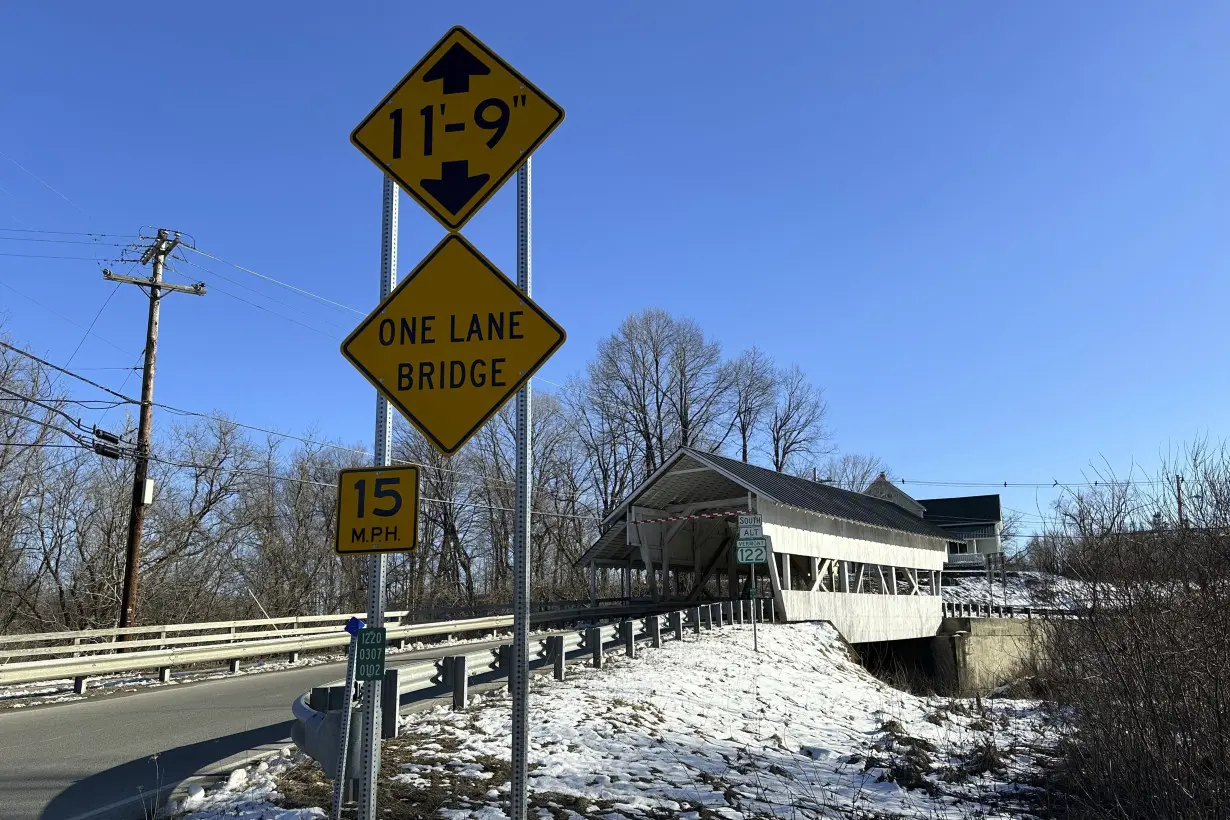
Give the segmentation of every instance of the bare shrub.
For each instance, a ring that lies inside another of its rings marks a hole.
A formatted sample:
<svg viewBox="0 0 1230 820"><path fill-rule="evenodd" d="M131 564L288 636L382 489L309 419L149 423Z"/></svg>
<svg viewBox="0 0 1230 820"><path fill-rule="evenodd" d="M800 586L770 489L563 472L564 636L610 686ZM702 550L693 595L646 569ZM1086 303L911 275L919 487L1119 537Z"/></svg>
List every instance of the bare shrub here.
<svg viewBox="0 0 1230 820"><path fill-rule="evenodd" d="M1064 526L1046 536L1047 560L1070 576L1084 580L1088 606L1082 617L1064 622L1050 632L1047 691L1070 710L1073 734L1061 762L1061 777L1073 816L1084 818L1224 818L1230 798L1230 690L1230 529L1230 456L1224 446L1213 448L1200 441L1176 459L1169 459L1155 481L1100 479L1097 486L1063 500L1058 509ZM1180 517L1175 472L1183 471L1184 512Z"/></svg>

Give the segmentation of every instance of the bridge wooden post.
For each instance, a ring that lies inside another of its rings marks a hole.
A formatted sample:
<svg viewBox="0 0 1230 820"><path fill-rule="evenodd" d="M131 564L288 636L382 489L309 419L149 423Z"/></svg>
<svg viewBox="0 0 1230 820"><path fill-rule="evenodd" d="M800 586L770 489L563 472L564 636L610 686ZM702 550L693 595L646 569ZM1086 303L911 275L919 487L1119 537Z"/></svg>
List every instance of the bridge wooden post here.
<svg viewBox="0 0 1230 820"><path fill-rule="evenodd" d="M654 615L649 617L647 622L652 648L661 648L662 644L660 616Z"/></svg>
<svg viewBox="0 0 1230 820"><path fill-rule="evenodd" d="M624 621L621 625L621 629L623 636L626 656L630 658L635 658L635 621L630 619Z"/></svg>
<svg viewBox="0 0 1230 820"><path fill-rule="evenodd" d="M682 641L683 637L683 616L682 611L677 610L670 613L670 627L676 641Z"/></svg>

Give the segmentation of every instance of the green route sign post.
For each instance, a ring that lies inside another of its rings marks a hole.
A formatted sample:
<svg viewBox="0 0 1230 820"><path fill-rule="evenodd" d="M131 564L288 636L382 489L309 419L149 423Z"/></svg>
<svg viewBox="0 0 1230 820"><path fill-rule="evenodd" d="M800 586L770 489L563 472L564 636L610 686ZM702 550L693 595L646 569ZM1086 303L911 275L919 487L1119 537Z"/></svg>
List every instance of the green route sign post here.
<svg viewBox="0 0 1230 820"><path fill-rule="evenodd" d="M366 628L359 630L357 638L356 681L382 681L385 672L386 630L382 628Z"/></svg>

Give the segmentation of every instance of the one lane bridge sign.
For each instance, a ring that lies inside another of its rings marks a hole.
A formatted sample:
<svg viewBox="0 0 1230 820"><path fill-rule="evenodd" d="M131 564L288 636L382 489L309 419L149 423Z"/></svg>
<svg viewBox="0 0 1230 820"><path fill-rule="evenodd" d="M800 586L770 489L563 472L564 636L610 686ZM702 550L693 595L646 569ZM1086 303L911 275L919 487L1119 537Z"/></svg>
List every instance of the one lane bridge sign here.
<svg viewBox="0 0 1230 820"><path fill-rule="evenodd" d="M341 470L338 475L337 524L334 550L341 555L412 551L417 547L419 495L419 469L415 466L367 467Z"/></svg>
<svg viewBox="0 0 1230 820"><path fill-rule="evenodd" d="M445 455L452 455L518 391L565 341L565 331L462 236L450 233L342 343L342 354Z"/></svg>
<svg viewBox="0 0 1230 820"><path fill-rule="evenodd" d="M414 67L352 132L351 142L450 230L459 230L563 120L564 110L463 27L453 27Z"/></svg>

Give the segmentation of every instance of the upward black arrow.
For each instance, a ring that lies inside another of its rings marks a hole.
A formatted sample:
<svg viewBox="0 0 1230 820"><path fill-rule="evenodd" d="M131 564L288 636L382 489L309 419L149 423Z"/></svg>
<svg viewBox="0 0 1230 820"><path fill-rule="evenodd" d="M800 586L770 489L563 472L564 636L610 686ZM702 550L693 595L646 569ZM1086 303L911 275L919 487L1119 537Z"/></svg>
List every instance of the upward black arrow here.
<svg viewBox="0 0 1230 820"><path fill-rule="evenodd" d="M468 160L442 162L441 179L423 179L419 182L426 191L455 216L477 194L490 178L489 174L468 175Z"/></svg>
<svg viewBox="0 0 1230 820"><path fill-rule="evenodd" d="M443 94L465 93L469 91L471 75L489 75L491 69L474 55L460 43L454 43L449 49L423 76L423 82L443 81Z"/></svg>

